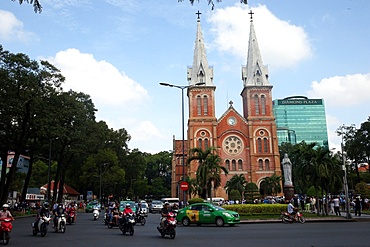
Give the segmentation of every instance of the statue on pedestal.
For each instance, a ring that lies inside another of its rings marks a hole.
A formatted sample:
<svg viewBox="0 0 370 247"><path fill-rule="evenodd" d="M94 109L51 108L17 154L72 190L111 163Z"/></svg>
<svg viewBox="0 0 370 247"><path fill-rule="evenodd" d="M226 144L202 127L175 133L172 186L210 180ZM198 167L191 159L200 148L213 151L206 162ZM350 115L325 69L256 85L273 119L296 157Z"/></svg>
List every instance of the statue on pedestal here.
<svg viewBox="0 0 370 247"><path fill-rule="evenodd" d="M284 186L293 186L292 179L292 164L289 158L287 153L285 153L282 162L283 169L284 175Z"/></svg>

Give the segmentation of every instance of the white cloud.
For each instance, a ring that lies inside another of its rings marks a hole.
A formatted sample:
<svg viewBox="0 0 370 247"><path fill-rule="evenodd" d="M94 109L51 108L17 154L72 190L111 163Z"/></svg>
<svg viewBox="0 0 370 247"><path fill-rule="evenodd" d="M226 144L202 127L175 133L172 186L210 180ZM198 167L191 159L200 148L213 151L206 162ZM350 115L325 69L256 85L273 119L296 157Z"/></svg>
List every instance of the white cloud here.
<svg viewBox="0 0 370 247"><path fill-rule="evenodd" d="M266 6L261 5L253 9L254 14L253 18L256 34L258 38L259 47L265 64L275 68L287 68L295 66L299 62L312 56L312 51L308 36L302 27L293 25L286 21L280 20L269 11ZM214 44L216 48L223 52L229 52L236 56L244 64L246 60L248 46L250 17L247 13L251 10L245 5L236 4L234 6L216 10L209 20L213 26L211 30L215 36Z"/></svg>
<svg viewBox="0 0 370 247"><path fill-rule="evenodd" d="M70 89L88 94L92 97L94 103L109 105L126 105L122 107L128 108L135 104L139 104L143 100L148 99L148 93L146 89L108 62L103 60L101 61L97 61L92 54L82 53L76 49L69 49L58 52L54 58L47 59L58 68L61 69L62 74L66 77L66 81L63 87L66 90Z"/></svg>
<svg viewBox="0 0 370 247"><path fill-rule="evenodd" d="M338 107L345 106L351 106L363 104L370 103L369 93L370 91L370 73L366 74L357 74L341 76L336 76L322 79L320 82L314 81L311 85L311 89L308 93L309 97L324 98L326 103L330 106L334 106Z"/></svg>
<svg viewBox="0 0 370 247"><path fill-rule="evenodd" d="M0 9L0 42L17 41L24 42L28 42L28 41L37 39L35 35L35 34L32 33L25 30L24 31L24 27L23 22L17 19L17 18L13 13L6 11Z"/></svg>

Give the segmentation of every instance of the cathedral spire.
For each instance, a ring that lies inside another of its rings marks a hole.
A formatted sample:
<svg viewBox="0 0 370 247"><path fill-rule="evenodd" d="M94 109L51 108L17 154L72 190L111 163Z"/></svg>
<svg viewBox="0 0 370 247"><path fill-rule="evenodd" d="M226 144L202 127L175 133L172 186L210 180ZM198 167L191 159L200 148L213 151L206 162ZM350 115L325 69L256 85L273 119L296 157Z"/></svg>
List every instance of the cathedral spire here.
<svg viewBox="0 0 370 247"><path fill-rule="evenodd" d="M205 47L200 23L200 14L199 10L196 14L198 15L197 20L197 29L194 50L193 64L192 67L188 68L187 73L187 78L189 82L189 85L195 85L198 83L205 83L205 86L213 86L213 68L208 66L208 62L207 60Z"/></svg>
<svg viewBox="0 0 370 247"><path fill-rule="evenodd" d="M263 65L262 59L257 40L256 34L254 28L253 19L252 15L254 14L252 10L248 13L251 15L250 20L250 29L247 60L247 65L242 67L242 78L244 86L271 86L268 80L268 67Z"/></svg>

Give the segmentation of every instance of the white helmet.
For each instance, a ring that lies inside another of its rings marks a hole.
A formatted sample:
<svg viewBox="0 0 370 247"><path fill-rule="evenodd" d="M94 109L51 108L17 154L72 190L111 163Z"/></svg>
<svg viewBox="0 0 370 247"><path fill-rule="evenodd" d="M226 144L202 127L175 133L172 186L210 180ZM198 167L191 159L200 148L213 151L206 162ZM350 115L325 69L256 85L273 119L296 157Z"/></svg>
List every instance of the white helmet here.
<svg viewBox="0 0 370 247"><path fill-rule="evenodd" d="M3 204L3 206L1 207L5 208L9 208L9 205L7 204Z"/></svg>

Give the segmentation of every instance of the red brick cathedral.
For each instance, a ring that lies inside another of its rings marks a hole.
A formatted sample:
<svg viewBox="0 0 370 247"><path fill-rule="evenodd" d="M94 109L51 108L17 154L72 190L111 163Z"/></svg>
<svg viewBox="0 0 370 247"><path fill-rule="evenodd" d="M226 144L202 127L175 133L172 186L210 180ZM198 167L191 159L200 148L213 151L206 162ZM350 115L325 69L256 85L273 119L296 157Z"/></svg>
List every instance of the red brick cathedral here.
<svg viewBox="0 0 370 247"><path fill-rule="evenodd" d="M212 197L228 197L224 188L227 181L235 175L244 175L247 181L255 183L259 188L263 178L272 176L274 173L281 177L280 161L275 121L272 108L272 86L268 80L268 68L263 65L252 18L250 24L250 29L247 65L242 67L242 75L243 87L241 91L244 112L240 113L234 109L232 102L224 114L217 118L215 114L215 93L216 87L213 83L213 68L208 65L199 16L198 18L193 63L192 67L188 67L187 76L189 85L187 92L189 103L189 113L187 137L185 144L185 158L189 150L196 147L204 150L208 147L215 147L222 160L222 164L229 170L229 175L221 174L222 186L213 192ZM172 166L173 170L172 183L172 196L182 198L182 193L179 187L183 172L182 159L182 140L174 140L174 153ZM198 164L195 160L186 169L186 175L195 178Z"/></svg>

